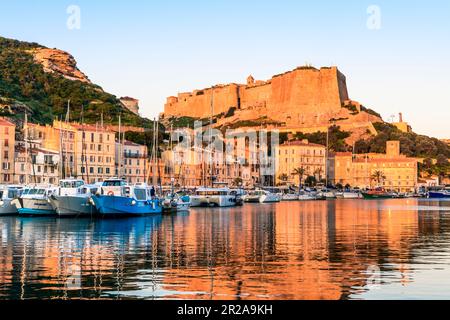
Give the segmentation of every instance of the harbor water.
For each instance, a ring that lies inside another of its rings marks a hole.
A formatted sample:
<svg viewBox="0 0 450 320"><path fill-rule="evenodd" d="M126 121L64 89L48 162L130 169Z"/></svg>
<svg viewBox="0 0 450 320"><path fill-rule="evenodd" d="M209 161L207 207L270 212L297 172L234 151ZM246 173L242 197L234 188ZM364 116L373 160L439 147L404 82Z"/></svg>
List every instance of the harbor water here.
<svg viewBox="0 0 450 320"><path fill-rule="evenodd" d="M434 201L423 199L398 199L377 201L351 200L288 202L269 204L248 204L243 207L223 209L191 209L190 213L155 217L109 220L0 217L0 299L218 299L222 300L255 299L450 299L450 201Z"/></svg>

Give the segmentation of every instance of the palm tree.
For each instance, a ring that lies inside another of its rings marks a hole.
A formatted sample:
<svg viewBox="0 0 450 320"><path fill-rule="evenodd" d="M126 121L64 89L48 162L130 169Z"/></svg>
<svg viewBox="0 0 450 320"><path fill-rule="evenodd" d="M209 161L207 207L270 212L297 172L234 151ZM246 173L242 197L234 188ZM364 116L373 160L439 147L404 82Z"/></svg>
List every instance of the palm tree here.
<svg viewBox="0 0 450 320"><path fill-rule="evenodd" d="M384 173L384 172L378 170L374 172L371 177L371 180L374 181L379 185L377 186L381 186L384 181L385 179L386 181L386 177Z"/></svg>
<svg viewBox="0 0 450 320"><path fill-rule="evenodd" d="M294 176L298 176L299 178L299 191L301 190L302 186L302 184L303 178L306 172L305 168L301 167L299 168L294 169L293 174Z"/></svg>

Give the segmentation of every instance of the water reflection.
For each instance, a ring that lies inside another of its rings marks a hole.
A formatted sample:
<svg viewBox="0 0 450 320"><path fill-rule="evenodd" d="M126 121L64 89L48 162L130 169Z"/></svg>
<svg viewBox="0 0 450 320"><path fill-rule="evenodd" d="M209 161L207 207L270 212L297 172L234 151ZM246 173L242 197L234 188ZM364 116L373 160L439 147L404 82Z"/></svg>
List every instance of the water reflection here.
<svg viewBox="0 0 450 320"><path fill-rule="evenodd" d="M450 287L450 281L445 280L450 274L450 202L414 200L350 201L287 203L272 205L250 205L237 209L202 209L183 215L138 219L114 220L96 220L0 218L0 299L192 299L345 299L450 297L445 290ZM441 281L433 280L439 275Z"/></svg>

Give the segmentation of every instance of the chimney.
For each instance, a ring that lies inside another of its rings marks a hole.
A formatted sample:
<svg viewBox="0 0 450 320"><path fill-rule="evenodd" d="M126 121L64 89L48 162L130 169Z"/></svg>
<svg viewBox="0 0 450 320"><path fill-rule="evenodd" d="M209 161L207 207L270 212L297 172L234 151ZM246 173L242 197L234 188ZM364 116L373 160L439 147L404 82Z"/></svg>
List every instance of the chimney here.
<svg viewBox="0 0 450 320"><path fill-rule="evenodd" d="M403 123L403 114L401 113L399 113L399 122L402 123Z"/></svg>

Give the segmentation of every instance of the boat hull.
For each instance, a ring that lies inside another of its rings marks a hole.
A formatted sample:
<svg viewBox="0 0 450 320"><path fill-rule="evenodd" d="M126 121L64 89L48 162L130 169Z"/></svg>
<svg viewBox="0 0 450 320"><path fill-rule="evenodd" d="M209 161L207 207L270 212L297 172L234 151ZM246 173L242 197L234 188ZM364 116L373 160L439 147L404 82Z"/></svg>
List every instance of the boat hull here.
<svg viewBox="0 0 450 320"><path fill-rule="evenodd" d="M367 200L372 200L389 199L393 199L394 197L394 196L387 194L376 194L362 193L363 198Z"/></svg>
<svg viewBox="0 0 450 320"><path fill-rule="evenodd" d="M55 216L57 215L55 211L47 199L25 199L20 199L20 203L21 207L18 210L19 215L26 216Z"/></svg>
<svg viewBox="0 0 450 320"><path fill-rule="evenodd" d="M97 209L91 202L90 197L70 196L51 196L50 199L50 203L58 215L62 217L79 216L91 216L97 213Z"/></svg>
<svg viewBox="0 0 450 320"><path fill-rule="evenodd" d="M92 197L99 214L106 217L122 217L137 216L158 215L162 213L163 209L158 200L140 201L127 197L111 196L97 195Z"/></svg>
<svg viewBox="0 0 450 320"><path fill-rule="evenodd" d="M450 192L429 192L428 197L432 199L450 199Z"/></svg>
<svg viewBox="0 0 450 320"><path fill-rule="evenodd" d="M199 196L201 197L192 196L191 199L191 207L233 207L237 205L236 202L236 198L231 196L209 196L211 197L205 196Z"/></svg>
<svg viewBox="0 0 450 320"><path fill-rule="evenodd" d="M18 200L3 200L3 203L0 207L0 216L6 216L17 215L18 213L18 208L17 203L18 205Z"/></svg>

